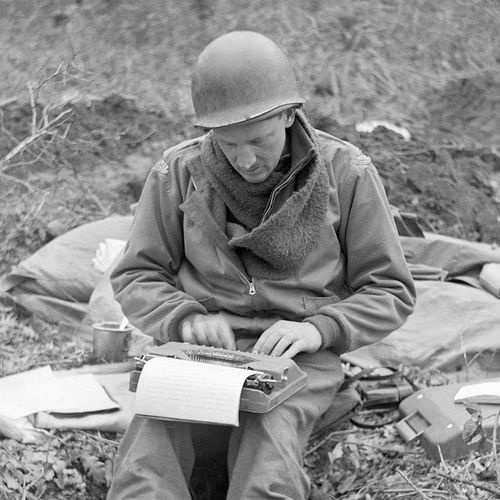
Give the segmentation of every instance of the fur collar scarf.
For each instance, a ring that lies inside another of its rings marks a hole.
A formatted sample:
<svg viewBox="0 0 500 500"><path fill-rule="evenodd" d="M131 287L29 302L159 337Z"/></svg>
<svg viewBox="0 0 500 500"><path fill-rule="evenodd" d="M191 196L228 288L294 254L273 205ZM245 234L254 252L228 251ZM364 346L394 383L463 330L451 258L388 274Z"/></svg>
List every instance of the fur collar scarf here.
<svg viewBox="0 0 500 500"><path fill-rule="evenodd" d="M302 112L298 111L291 129L291 167L287 173L274 172L264 182L256 184L247 183L231 166L210 132L202 143L200 161L190 163L190 168L196 176L204 175L208 180L208 211L227 238L227 244L234 249L240 258L249 276L258 278L285 279L295 274L318 241L320 226L327 210L329 181L323 157L319 152L317 136ZM285 183L292 183L291 193L282 205L274 209L269 217L262 221L262 216L272 191ZM238 223L228 222L228 209Z"/></svg>

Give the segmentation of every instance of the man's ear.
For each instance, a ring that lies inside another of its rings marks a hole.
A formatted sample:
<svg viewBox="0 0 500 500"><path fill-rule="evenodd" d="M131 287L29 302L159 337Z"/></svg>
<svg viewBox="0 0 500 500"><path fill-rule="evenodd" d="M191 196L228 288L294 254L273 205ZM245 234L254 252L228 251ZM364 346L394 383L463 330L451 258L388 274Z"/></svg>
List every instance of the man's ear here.
<svg viewBox="0 0 500 500"><path fill-rule="evenodd" d="M296 111L295 108L289 108L284 111L285 115L285 127L288 128L294 123Z"/></svg>

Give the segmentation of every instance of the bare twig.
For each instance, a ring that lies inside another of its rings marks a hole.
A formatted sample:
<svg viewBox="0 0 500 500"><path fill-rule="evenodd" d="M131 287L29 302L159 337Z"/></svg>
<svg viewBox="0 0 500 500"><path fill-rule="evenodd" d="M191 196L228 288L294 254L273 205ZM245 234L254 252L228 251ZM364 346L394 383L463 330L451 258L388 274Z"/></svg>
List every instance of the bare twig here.
<svg viewBox="0 0 500 500"><path fill-rule="evenodd" d="M344 444L352 445L362 447L366 447L377 450L383 453L391 453L408 455L409 454L420 454L419 451L406 450L402 450L395 448L391 448L378 446L363 442L354 441L337 439L332 441L335 443L341 442ZM314 446L306 451L303 456L305 457L309 455L325 444L333 436L329 435Z"/></svg>
<svg viewBox="0 0 500 500"><path fill-rule="evenodd" d="M0 159L0 170L3 171L9 168L8 162L42 136L56 133L52 129L57 125L61 125L68 117L68 115L74 110L70 109L66 109L54 118L46 123L47 124L34 134L25 139L14 148L2 159Z"/></svg>
<svg viewBox="0 0 500 500"><path fill-rule="evenodd" d="M64 110L51 119L49 117L49 107L43 105L41 119L38 119L37 105L39 90L50 80L66 73L74 59L65 64L61 63L53 73L38 83L35 88L29 81L27 84L29 96L31 112L31 135L20 142L13 148L2 158L0 158L0 172L15 167L9 163L12 159L27 149L40 138L48 135L53 137L59 134L57 128L63 124L68 118L70 113L72 113L72 109L68 109ZM26 162L19 162L14 166L26 165ZM63 138L67 135L68 129L66 126ZM10 133L9 136L13 141L18 142ZM4 131L3 119L3 115L1 127Z"/></svg>
<svg viewBox="0 0 500 500"><path fill-rule="evenodd" d="M4 451L13 459L24 472L29 474L33 474L33 473L21 460L17 459L19 458L7 447L2 444L2 441L0 441L0 446L2 449Z"/></svg>
<svg viewBox="0 0 500 500"><path fill-rule="evenodd" d="M42 471L42 473L41 473L29 483L27 485L26 482L23 486L23 491L22 500L26 500L27 498L28 491L39 481L44 478L45 472L46 471Z"/></svg>
<svg viewBox="0 0 500 500"><path fill-rule="evenodd" d="M34 192L35 190L34 186L27 182L10 175L0 172L0 177L12 182L17 183L21 185L26 188L29 192Z"/></svg>
<svg viewBox="0 0 500 500"><path fill-rule="evenodd" d="M322 446L333 437L340 434L349 434L353 432L352 430L346 430L344 431L333 431L329 433L321 440L313 446L307 450L305 452L303 456L305 457L309 455L318 449Z"/></svg>
<svg viewBox="0 0 500 500"><path fill-rule="evenodd" d="M51 438L46 449L45 458L43 469L39 476L35 477L30 483L26 484L24 484L23 491L23 495L22 500L26 500L27 499L27 495L30 489L39 481L44 478L45 474L45 469L48 463L50 450L51 449L50 445L52 441L55 438Z"/></svg>
<svg viewBox="0 0 500 500"><path fill-rule="evenodd" d="M97 437L96 436L88 432L81 430L75 429L74 432L78 434L81 434L99 443L105 443L117 448L120 444L119 441L114 441L103 437L99 432Z"/></svg>
<svg viewBox="0 0 500 500"><path fill-rule="evenodd" d="M443 466L444 470L448 472L449 471L449 467L445 460L444 456L443 456L441 447L439 444L437 445L440 458L441 465Z"/></svg>
<svg viewBox="0 0 500 500"><path fill-rule="evenodd" d="M37 118L36 105L34 93L30 83L29 82L27 83L30 99L30 105L32 114L31 131L31 135L35 135L37 131Z"/></svg>
<svg viewBox="0 0 500 500"><path fill-rule="evenodd" d="M497 412L494 426L492 439L493 439L492 447L495 465L496 476L497 480L497 483L500 487L500 473L498 461L497 446L497 429L499 422L500 415L500 411L498 412Z"/></svg>
<svg viewBox="0 0 500 500"><path fill-rule="evenodd" d="M26 216L24 220L20 225L19 227L23 226L27 223L30 218L35 218L42 208L49 194L48 190L43 196L41 201L35 209L29 212Z"/></svg>
<svg viewBox="0 0 500 500"><path fill-rule="evenodd" d="M11 98L4 99L0 101L0 108L4 107L12 103L17 102L17 97L9 97Z"/></svg>
<svg viewBox="0 0 500 500"><path fill-rule="evenodd" d="M415 490L408 488L389 488L380 491L380 493L391 494L390 498L395 500L400 499L406 500L409 496L408 494ZM421 491L432 494L432 498L441 498L444 500L450 500L450 493L446 491L442 490L432 489L422 489ZM469 500L469 497L459 496L454 496L452 500Z"/></svg>
<svg viewBox="0 0 500 500"><path fill-rule="evenodd" d="M397 448L392 448L382 447L362 442L350 441L347 440L343 442L346 444L351 444L357 446L366 447L377 450L384 453L392 453L406 455L412 454L419 455L420 453L419 451L415 451L406 449L402 450Z"/></svg>
<svg viewBox="0 0 500 500"><path fill-rule="evenodd" d="M93 192L87 183L82 180L74 164L69 164L66 160L62 159L62 162L64 165L72 170L75 178L79 184L102 214L104 216L109 216L109 209L104 206L99 199Z"/></svg>
<svg viewBox="0 0 500 500"><path fill-rule="evenodd" d="M26 167L35 164L40 161L42 163L46 166L51 167L50 163L44 162L42 156L47 153L47 147L51 145L58 136L57 134L53 134L49 141L46 141L41 145L40 150L36 153L28 149L26 152L34 156L34 158L30 160L23 160L16 163L9 163L9 169L23 166Z"/></svg>
<svg viewBox="0 0 500 500"><path fill-rule="evenodd" d="M5 114L2 108L0 106L0 129L2 133L6 135L10 138L12 142L18 142L15 136L7 129L6 129L4 125L5 121Z"/></svg>
<svg viewBox="0 0 500 500"><path fill-rule="evenodd" d="M477 313L473 313L467 320L464 325L460 329L459 334L462 353L464 359L465 373L466 377L466 381L470 381L470 374L469 370L470 364L467 357L467 352L464 341L463 336L463 331L468 327L472 320L476 317Z"/></svg>
<svg viewBox="0 0 500 500"><path fill-rule="evenodd" d="M57 69L50 75L46 78L42 80L34 90L34 94L36 95L39 91L46 83L60 75L63 74L68 71L68 70L72 64L73 60L73 57L64 67L64 63L60 63Z"/></svg>
<svg viewBox="0 0 500 500"><path fill-rule="evenodd" d="M430 500L428 496L413 483L399 468L396 468L396 472L398 472L405 481L412 487L414 491L418 494L425 500Z"/></svg>
<svg viewBox="0 0 500 500"><path fill-rule="evenodd" d="M496 495L500 498L500 489L486 484L481 482L455 476L451 474L440 472L436 472L437 475L445 478L455 482L468 484L477 488L487 491Z"/></svg>

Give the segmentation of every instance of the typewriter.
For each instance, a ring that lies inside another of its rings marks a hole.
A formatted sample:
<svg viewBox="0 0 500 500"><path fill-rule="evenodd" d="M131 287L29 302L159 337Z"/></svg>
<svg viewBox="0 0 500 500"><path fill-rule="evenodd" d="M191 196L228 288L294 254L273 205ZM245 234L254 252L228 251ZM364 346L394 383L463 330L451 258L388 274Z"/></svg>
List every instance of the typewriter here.
<svg viewBox="0 0 500 500"><path fill-rule="evenodd" d="M144 365L153 357L162 356L202 363L211 363L248 370L256 371L256 374L252 374L245 380L240 399L240 410L255 413L264 413L272 409L307 385L307 375L290 359L266 355L177 342L169 342L135 358L135 365L130 377L129 390L135 392Z"/></svg>

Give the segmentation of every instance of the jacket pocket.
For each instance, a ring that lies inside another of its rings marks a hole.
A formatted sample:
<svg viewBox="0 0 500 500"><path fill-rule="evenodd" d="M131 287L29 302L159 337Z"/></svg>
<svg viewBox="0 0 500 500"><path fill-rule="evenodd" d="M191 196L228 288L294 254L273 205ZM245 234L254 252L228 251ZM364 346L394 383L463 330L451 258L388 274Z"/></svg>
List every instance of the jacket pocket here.
<svg viewBox="0 0 500 500"><path fill-rule="evenodd" d="M310 297L304 296L303 299L304 308L306 316L310 316L316 314L321 307L331 305L337 303L341 300L340 297L334 294L334 295L326 297Z"/></svg>

